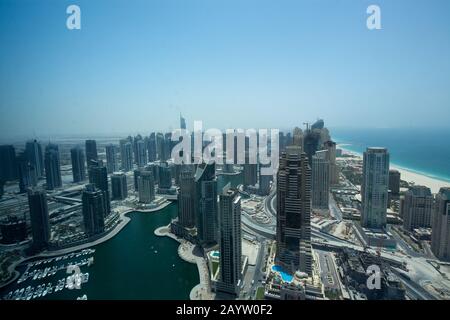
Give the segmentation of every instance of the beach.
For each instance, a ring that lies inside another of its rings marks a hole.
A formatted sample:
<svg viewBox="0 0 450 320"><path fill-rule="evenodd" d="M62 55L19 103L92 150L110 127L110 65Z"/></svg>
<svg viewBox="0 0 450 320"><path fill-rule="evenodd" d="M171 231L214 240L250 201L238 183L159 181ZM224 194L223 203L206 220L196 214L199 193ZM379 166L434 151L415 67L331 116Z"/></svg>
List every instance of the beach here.
<svg viewBox="0 0 450 320"><path fill-rule="evenodd" d="M450 183L446 181L442 180L422 174L391 164L390 169L398 170L401 176L401 180L409 182L414 182L415 185L420 185L428 187L434 193L438 193L440 188L445 187L450 187ZM344 145L338 145L337 147L343 150L344 153L353 155L358 158L362 159L362 154L346 149Z"/></svg>

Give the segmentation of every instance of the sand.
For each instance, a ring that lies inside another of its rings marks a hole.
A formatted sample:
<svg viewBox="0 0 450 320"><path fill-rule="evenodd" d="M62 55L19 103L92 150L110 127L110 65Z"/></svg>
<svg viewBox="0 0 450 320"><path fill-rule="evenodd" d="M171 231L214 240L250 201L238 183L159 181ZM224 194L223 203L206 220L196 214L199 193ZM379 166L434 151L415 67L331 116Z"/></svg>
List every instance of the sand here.
<svg viewBox="0 0 450 320"><path fill-rule="evenodd" d="M401 180L404 180L408 182L414 182L415 185L422 185L430 188L431 192L437 193L441 187L450 187L450 183L446 181L442 180L422 174L414 172L404 168L393 165L390 165L390 169L394 169L399 171L401 175ZM337 147L341 149L346 153L351 154L361 159L362 159L362 155L353 151L345 149L344 144Z"/></svg>

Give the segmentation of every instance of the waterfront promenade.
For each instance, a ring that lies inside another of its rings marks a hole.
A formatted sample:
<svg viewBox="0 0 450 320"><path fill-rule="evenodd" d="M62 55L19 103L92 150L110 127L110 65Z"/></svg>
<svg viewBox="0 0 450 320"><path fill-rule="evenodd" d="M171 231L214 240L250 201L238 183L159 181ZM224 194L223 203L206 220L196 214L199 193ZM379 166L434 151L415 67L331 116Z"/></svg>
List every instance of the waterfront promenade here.
<svg viewBox="0 0 450 320"><path fill-rule="evenodd" d="M180 258L187 262L196 264L198 269L199 275L200 283L193 288L190 293L190 300L213 300L215 296L211 291L211 286L208 266L206 261L201 253L199 248L195 245L181 238L176 237L175 235L170 232L169 226L165 226L158 228L154 231L155 235L160 236L166 236L175 240L181 244L178 248L178 254Z"/></svg>

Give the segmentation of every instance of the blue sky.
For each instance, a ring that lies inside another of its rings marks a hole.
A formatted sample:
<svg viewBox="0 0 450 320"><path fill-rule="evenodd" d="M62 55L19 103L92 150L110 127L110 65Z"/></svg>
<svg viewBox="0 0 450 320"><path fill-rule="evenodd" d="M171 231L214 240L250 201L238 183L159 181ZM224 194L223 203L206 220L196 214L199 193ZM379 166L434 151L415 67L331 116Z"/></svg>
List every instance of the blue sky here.
<svg viewBox="0 0 450 320"><path fill-rule="evenodd" d="M179 111L183 113L191 128L193 120L203 120L204 127L235 128L289 128L322 117L329 126L406 127L450 126L450 0L385 1L345 0L146 0L90 0L86 1L30 0L0 0L0 133L2 137L16 136L105 133L143 133L177 127ZM366 9L372 3L381 7L382 30L369 31L366 27ZM67 30L66 25L66 7L75 3L81 7L81 30Z"/></svg>

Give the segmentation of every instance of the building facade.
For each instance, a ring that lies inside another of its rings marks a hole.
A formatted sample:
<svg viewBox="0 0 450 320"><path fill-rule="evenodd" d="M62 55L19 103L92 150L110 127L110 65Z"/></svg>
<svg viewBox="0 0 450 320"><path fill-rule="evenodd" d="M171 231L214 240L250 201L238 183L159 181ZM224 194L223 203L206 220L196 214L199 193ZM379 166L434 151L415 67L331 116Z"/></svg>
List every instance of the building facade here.
<svg viewBox="0 0 450 320"><path fill-rule="evenodd" d="M432 234L431 249L433 253L438 259L446 261L450 261L450 188L441 188L439 192L436 196L436 201L433 215L432 224Z"/></svg>
<svg viewBox="0 0 450 320"><path fill-rule="evenodd" d="M388 198L389 163L389 154L386 148L367 148L366 152L364 152L363 165L363 173L361 191L362 200L361 221L361 225L366 228L379 229L383 229L386 225L386 221Z"/></svg>
<svg viewBox="0 0 450 320"><path fill-rule="evenodd" d="M328 150L322 150L317 152L312 158L312 207L316 209L328 210L329 204L330 180L330 163L328 160Z"/></svg>
<svg viewBox="0 0 450 320"><path fill-rule="evenodd" d="M299 146L288 146L281 156L277 176L277 201L276 262L292 273L298 270L311 274L312 270L311 237L310 223L311 215L311 170L309 166L307 156Z"/></svg>

